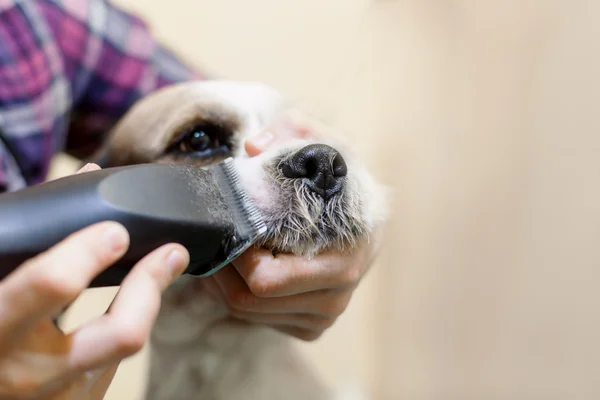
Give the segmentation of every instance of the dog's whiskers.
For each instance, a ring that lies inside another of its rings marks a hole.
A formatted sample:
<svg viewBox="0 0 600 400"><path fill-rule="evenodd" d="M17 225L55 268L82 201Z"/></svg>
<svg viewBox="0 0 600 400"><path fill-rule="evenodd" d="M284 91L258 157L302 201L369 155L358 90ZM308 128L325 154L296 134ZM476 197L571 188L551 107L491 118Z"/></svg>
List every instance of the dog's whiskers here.
<svg viewBox="0 0 600 400"><path fill-rule="evenodd" d="M347 187L332 198L325 199L312 191L303 180L286 178L278 167L281 159L265 167L277 190L276 194L279 206L268 210L268 231L258 245L269 248L274 251L285 253L292 253L309 258L322 251L328 249L344 250L354 247L359 237L363 236L367 231L367 225L363 218L360 201L360 197L357 192Z"/></svg>

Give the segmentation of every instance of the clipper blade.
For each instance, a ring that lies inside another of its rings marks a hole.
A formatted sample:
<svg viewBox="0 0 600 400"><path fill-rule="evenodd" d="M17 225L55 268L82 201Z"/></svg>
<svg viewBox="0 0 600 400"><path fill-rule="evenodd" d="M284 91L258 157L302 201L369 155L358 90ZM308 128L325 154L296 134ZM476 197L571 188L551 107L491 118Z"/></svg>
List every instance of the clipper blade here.
<svg viewBox="0 0 600 400"><path fill-rule="evenodd" d="M256 242L259 237L266 232L266 226L264 218L254 202L246 192L241 184L241 178L232 158L227 159L211 168L213 176L218 185L223 199L232 217L235 227L235 234L224 244L226 259L213 267L212 271L202 276L207 276L215 272L235 259Z"/></svg>

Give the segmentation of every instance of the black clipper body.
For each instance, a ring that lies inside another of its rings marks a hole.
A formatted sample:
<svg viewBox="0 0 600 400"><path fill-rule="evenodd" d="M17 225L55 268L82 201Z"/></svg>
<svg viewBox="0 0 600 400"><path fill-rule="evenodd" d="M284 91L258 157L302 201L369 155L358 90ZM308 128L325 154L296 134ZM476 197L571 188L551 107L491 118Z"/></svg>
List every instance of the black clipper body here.
<svg viewBox="0 0 600 400"><path fill-rule="evenodd" d="M89 287L118 286L136 262L161 245L176 242L186 247L190 254L190 263L185 273L201 277L210 275L231 261L251 245L264 230L264 224L255 206L239 186L238 176L231 158L207 169L192 166L157 164L146 164L105 169L70 176L11 193L0 195L0 280L26 260L46 250L71 234L94 223L109 220L121 223L130 233L130 246L126 254L115 264L96 277Z"/></svg>

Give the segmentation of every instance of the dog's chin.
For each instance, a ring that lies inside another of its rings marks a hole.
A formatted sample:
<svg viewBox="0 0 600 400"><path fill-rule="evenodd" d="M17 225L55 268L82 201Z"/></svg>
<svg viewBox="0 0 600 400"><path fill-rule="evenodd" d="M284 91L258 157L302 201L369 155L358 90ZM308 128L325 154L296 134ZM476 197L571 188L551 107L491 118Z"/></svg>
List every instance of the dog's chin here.
<svg viewBox="0 0 600 400"><path fill-rule="evenodd" d="M369 233L369 225L365 217L363 205L364 201L356 182L352 175L345 178L340 191L326 199L314 193L302 179L289 179L283 175L278 165L282 152L251 158L241 158L236 160L243 187L254 201L266 221L267 230L255 245L271 250L274 254L281 253L292 254L306 258L311 258L320 253L329 250L348 251L356 247L357 242Z"/></svg>
<svg viewBox="0 0 600 400"><path fill-rule="evenodd" d="M345 251L356 247L356 242L367 233L364 222L345 212L345 196L341 195L331 199L326 203L322 200L307 192L303 187L296 190L283 185L280 200L281 207L260 210L267 220L267 231L257 243L258 246L269 249L274 253L288 253L310 259L317 254L327 250L334 250Z"/></svg>

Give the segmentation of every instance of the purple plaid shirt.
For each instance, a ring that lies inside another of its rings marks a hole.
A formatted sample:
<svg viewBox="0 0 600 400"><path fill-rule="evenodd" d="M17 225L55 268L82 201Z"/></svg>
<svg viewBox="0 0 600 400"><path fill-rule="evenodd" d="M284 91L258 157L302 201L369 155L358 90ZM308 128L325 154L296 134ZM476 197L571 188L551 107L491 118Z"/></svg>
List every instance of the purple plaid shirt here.
<svg viewBox="0 0 600 400"><path fill-rule="evenodd" d="M0 192L12 191L41 182L45 179L51 159L56 152L63 151L80 158L88 156L97 148L106 133L138 98L169 83L203 78L157 43L141 20L118 9L105 0L0 0Z"/></svg>

